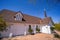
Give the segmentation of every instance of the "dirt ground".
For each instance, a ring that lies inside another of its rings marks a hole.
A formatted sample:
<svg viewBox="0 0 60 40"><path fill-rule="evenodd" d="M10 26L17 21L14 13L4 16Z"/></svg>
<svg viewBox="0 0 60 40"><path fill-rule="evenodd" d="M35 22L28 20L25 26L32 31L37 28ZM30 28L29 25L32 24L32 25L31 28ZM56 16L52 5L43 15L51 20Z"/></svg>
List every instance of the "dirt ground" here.
<svg viewBox="0 0 60 40"><path fill-rule="evenodd" d="M60 31L55 30L56 33L60 35Z"/></svg>
<svg viewBox="0 0 60 40"><path fill-rule="evenodd" d="M47 34L39 33L38 34L32 35L21 36L17 36L10 39L13 40L60 40L60 39L56 38L53 38L55 37L51 34ZM4 38L1 40L9 40L9 38Z"/></svg>

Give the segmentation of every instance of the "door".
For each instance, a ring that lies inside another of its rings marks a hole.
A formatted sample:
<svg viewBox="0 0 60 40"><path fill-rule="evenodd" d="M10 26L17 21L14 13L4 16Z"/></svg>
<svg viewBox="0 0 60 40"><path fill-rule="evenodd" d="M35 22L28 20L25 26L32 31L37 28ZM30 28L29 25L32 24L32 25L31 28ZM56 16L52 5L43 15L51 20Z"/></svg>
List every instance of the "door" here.
<svg viewBox="0 0 60 40"><path fill-rule="evenodd" d="M50 33L50 29L49 26L42 26L41 32L44 33L48 33L49 34Z"/></svg>

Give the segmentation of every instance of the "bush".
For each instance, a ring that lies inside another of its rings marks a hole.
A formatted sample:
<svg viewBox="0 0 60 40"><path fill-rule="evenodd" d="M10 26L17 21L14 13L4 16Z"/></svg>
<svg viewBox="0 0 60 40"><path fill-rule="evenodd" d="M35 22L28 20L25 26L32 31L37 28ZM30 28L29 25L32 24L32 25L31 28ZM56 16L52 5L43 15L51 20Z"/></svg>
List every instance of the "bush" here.
<svg viewBox="0 0 60 40"><path fill-rule="evenodd" d="M55 32L54 37L59 38L60 38L60 36L56 33Z"/></svg>
<svg viewBox="0 0 60 40"><path fill-rule="evenodd" d="M53 32L55 28L54 27L50 27L50 28Z"/></svg>
<svg viewBox="0 0 60 40"><path fill-rule="evenodd" d="M34 30L30 29L28 31L31 35L33 31Z"/></svg>
<svg viewBox="0 0 60 40"><path fill-rule="evenodd" d="M28 31L31 35L33 31L31 28L31 27L30 25Z"/></svg>
<svg viewBox="0 0 60 40"><path fill-rule="evenodd" d="M7 23L5 21L1 16L0 19L0 31L5 31L7 27Z"/></svg>
<svg viewBox="0 0 60 40"><path fill-rule="evenodd" d="M39 32L40 32L40 28L39 30L38 26L36 26L36 31Z"/></svg>

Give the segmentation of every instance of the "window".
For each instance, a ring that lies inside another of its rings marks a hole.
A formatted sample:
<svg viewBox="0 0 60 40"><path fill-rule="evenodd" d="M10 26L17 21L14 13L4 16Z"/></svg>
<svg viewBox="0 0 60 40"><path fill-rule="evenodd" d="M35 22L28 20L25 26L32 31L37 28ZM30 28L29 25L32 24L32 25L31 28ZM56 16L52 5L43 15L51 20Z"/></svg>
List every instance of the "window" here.
<svg viewBox="0 0 60 40"><path fill-rule="evenodd" d="M36 28L39 28L38 24L37 26L36 24Z"/></svg>
<svg viewBox="0 0 60 40"><path fill-rule="evenodd" d="M31 35L33 31L30 24L29 27L28 31Z"/></svg>
<svg viewBox="0 0 60 40"><path fill-rule="evenodd" d="M23 19L22 17L22 21L25 21L24 17Z"/></svg>
<svg viewBox="0 0 60 40"><path fill-rule="evenodd" d="M38 25L36 25L36 32L40 32L40 29Z"/></svg>
<svg viewBox="0 0 60 40"><path fill-rule="evenodd" d="M31 25L29 25L29 28L31 28Z"/></svg>
<svg viewBox="0 0 60 40"><path fill-rule="evenodd" d="M17 15L15 16L14 17L15 20L20 20L20 15Z"/></svg>
<svg viewBox="0 0 60 40"><path fill-rule="evenodd" d="M17 15L16 14L16 19L19 20L19 16Z"/></svg>
<svg viewBox="0 0 60 40"><path fill-rule="evenodd" d="M15 21L16 20L16 16L14 16Z"/></svg>
<svg viewBox="0 0 60 40"><path fill-rule="evenodd" d="M16 16L13 17L16 18Z"/></svg>
<svg viewBox="0 0 60 40"><path fill-rule="evenodd" d="M20 21L26 21L21 17L23 17L21 13L17 13L14 17L15 20Z"/></svg>
<svg viewBox="0 0 60 40"><path fill-rule="evenodd" d="M35 26L38 27L38 25Z"/></svg>

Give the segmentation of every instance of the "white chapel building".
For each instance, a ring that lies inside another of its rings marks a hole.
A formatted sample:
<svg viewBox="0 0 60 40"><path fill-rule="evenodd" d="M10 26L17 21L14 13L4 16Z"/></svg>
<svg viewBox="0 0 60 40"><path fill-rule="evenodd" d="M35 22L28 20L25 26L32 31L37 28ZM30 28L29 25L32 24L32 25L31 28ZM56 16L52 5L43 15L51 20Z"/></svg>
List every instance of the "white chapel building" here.
<svg viewBox="0 0 60 40"><path fill-rule="evenodd" d="M2 18L10 25L7 27L7 31L5 31L1 32L2 36L5 37L5 36L9 36L9 35L11 32L13 36L20 35L24 35L24 33L27 34L29 34L28 30L30 25L33 31L33 33L37 34L36 33L36 27L39 27L40 31L40 33L44 33L51 34L52 33L50 27L53 27L53 22L51 17L47 17L46 12L45 10L44 13L45 17L44 18L40 18L32 16L25 14L24 14L21 12L15 12L10 10L4 9L5 10L1 10L0 13L0 17L4 17Z"/></svg>

